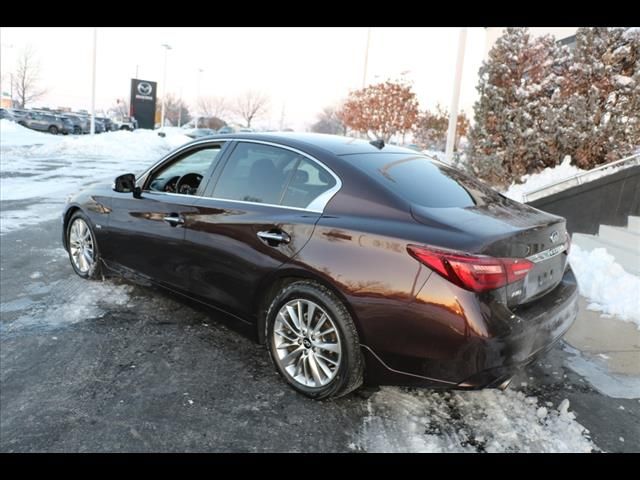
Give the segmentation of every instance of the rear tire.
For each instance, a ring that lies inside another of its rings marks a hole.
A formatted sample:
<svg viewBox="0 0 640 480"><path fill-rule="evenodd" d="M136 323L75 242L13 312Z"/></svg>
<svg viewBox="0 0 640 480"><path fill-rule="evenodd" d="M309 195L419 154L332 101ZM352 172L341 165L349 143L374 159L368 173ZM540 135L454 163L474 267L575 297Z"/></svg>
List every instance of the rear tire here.
<svg viewBox="0 0 640 480"><path fill-rule="evenodd" d="M346 395L359 387L363 381L364 365L357 332L351 316L343 302L329 289L313 281L296 281L280 291L272 301L266 315L266 343L271 358L277 370L289 385L299 392L313 399L321 399Z"/></svg>
<svg viewBox="0 0 640 480"><path fill-rule="evenodd" d="M49 133L54 134L52 135L57 135L58 133L59 132L57 127L53 125L48 128Z"/></svg>
<svg viewBox="0 0 640 480"><path fill-rule="evenodd" d="M97 279L102 278L101 260L95 234L91 226L91 222L85 214L80 211L76 211L72 216L67 224L66 233L67 248L70 261L75 273L81 277L87 279Z"/></svg>

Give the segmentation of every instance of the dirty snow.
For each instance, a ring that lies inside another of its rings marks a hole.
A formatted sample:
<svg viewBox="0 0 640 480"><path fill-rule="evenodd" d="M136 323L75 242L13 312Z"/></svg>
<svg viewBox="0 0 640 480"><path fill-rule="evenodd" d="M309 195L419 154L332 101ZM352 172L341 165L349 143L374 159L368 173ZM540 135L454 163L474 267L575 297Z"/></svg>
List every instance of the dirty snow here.
<svg viewBox="0 0 640 480"><path fill-rule="evenodd" d="M590 310L599 311L606 315L610 315L625 321L634 322L640 330L640 278L625 271L604 248L597 248L589 252L582 249L577 245L573 244L570 251L569 258L572 268L576 275L580 293L590 301L587 307Z"/></svg>
<svg viewBox="0 0 640 480"><path fill-rule="evenodd" d="M127 306L130 302L130 297L133 287L129 285L119 285L112 282L87 282L83 280L73 278L72 282L56 288L62 288L60 302L52 305L49 301L42 301L34 300L33 296L37 296L47 293L60 282L55 282L48 284L41 282L35 282L28 286L25 297L20 298L0 304L0 311L4 314L11 312L24 312L16 319L8 323L1 323L2 331L11 332L28 327L58 328L90 319L100 318L117 306Z"/></svg>
<svg viewBox="0 0 640 480"><path fill-rule="evenodd" d="M3 118L0 122L0 199L3 203L0 215L0 234L56 218L60 215L66 197L93 183L100 182L111 182L115 176L124 173L138 173L149 167L172 149L191 140L179 131L168 131L163 139L156 132L147 130L109 132L93 136L56 136L27 129Z"/></svg>
<svg viewBox="0 0 640 480"><path fill-rule="evenodd" d="M566 156L560 165L553 168L547 168L540 172L535 174L528 174L521 177L521 183L513 183L503 194L508 197L519 202L524 202L524 194L530 194L537 190L582 174L588 172L570 164L571 160L571 156ZM553 186L538 194L530 195L529 201L533 199L552 194L574 186L578 185L577 180L565 184ZM586 181L590 181L608 175L616 171L621 167L612 167L590 173L587 178L580 179Z"/></svg>
<svg viewBox="0 0 640 480"><path fill-rule="evenodd" d="M392 387L384 387L370 398L368 404L369 414L364 422L359 440L360 449L370 452L588 452L600 450L590 440L589 433L576 419L574 414L569 411L569 402L566 398L555 408L539 406L537 399L512 390L501 391L497 390L436 392L425 390L414 390Z"/></svg>

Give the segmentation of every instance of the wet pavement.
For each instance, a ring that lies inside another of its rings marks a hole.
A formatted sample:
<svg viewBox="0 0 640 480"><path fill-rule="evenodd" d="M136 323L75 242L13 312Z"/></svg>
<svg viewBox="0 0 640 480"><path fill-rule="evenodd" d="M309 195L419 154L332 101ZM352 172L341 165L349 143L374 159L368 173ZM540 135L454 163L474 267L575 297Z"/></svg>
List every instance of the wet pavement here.
<svg viewBox="0 0 640 480"><path fill-rule="evenodd" d="M345 452L373 450L367 438L371 421L384 402L397 402L401 395L417 405L427 401L426 414L445 411L440 427L445 427L450 418L455 432L446 433L444 428L424 430L418 420L405 428L388 422L375 434L394 438L389 450L408 451L413 447L403 439L424 435L447 435L453 442L465 430L463 447L485 452L486 436L491 434L493 418L485 419L482 429L463 414L454 415L469 398L476 399L472 412L483 410L473 393L453 394L403 389L367 389L342 399L317 402L294 393L277 375L263 346L257 344L251 332L234 324L230 319L134 281L115 278L90 283L75 276L60 242L60 222L47 221L0 236L0 452L168 451L263 452ZM532 408L532 430L546 428L545 435L555 434L557 424L546 426L541 406L556 411L567 398L576 420L566 420L573 427L576 422L585 427L595 450L618 452L640 451L640 400L636 398L611 398L569 367L578 358L590 365L597 360L562 341L543 359L520 373L512 382L510 397L497 392L485 397L507 415L510 402L518 402L519 409ZM518 436L505 451L526 451L537 448L518 443Z"/></svg>

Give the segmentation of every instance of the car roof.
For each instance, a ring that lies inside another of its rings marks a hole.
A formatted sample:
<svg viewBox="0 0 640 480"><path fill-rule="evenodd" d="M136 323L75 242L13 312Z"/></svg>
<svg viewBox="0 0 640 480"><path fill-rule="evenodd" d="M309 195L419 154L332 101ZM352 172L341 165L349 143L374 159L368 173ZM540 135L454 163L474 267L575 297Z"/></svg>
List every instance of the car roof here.
<svg viewBox="0 0 640 480"><path fill-rule="evenodd" d="M409 153L416 154L415 150L413 150L389 144L385 144L383 148L379 149L366 140L343 136L316 133L298 132L259 133L249 132L237 132L228 134L218 134L205 137L201 137L198 141L206 139L220 139L257 140L268 142L280 143L292 147L301 147L308 146L323 149L337 156L354 154L371 153Z"/></svg>

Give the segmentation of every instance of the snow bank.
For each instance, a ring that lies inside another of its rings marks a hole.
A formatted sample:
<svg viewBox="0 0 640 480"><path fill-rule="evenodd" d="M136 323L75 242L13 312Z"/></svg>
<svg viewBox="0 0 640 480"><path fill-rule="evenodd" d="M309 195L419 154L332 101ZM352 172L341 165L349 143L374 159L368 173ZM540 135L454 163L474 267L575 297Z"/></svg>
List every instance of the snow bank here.
<svg viewBox="0 0 640 480"><path fill-rule="evenodd" d="M570 164L571 156L566 156L560 165L552 168L547 168L540 172L535 174L528 174L521 177L521 184L513 183L503 194L508 197L519 202L524 202L524 195L553 184L579 175L589 171L584 170ZM611 167L592 173L589 177L589 181L616 172L620 167ZM578 184L568 183L569 184L558 185L545 192L545 195L558 192Z"/></svg>
<svg viewBox="0 0 640 480"><path fill-rule="evenodd" d="M369 414L364 422L359 447L369 452L590 452L599 449L591 442L587 430L575 420L575 415L569 411L569 400L563 400L556 409L539 405L536 397L526 397L522 392L512 391L485 390L470 392L436 392L425 390L412 391L407 389L385 387L369 399Z"/></svg>
<svg viewBox="0 0 640 480"><path fill-rule="evenodd" d="M109 132L97 135L57 136L33 131L4 119L0 123L0 168L2 172L0 179L0 198L3 202L0 218L0 234L43 222L57 217L61 212L65 198L92 183L110 181L118 175L124 173L140 173L173 149L191 140L180 131L167 131L165 137L158 136L157 132L146 130Z"/></svg>
<svg viewBox="0 0 640 480"><path fill-rule="evenodd" d="M29 138L35 142L30 144L31 148L21 151L22 155L27 156L52 157L62 157L68 155L90 157L90 158L99 157L120 158L129 160L138 159L159 158L170 150L191 140L190 138L183 134L168 134L164 138L157 135L156 131L144 130L131 131L122 131L108 132L93 136L89 135L71 136L54 136L37 132L35 134L54 138L58 141L50 141L43 144L37 144L41 137ZM8 145L15 145L12 134L8 134ZM20 131L17 138L27 140ZM5 146L4 133L0 145ZM28 143L20 143L22 147Z"/></svg>
<svg viewBox="0 0 640 480"><path fill-rule="evenodd" d="M0 145L5 146L18 146L56 143L62 139L62 137L36 131L26 128L12 121L5 119L0 119Z"/></svg>
<svg viewBox="0 0 640 480"><path fill-rule="evenodd" d="M597 248L589 252L582 249L577 245L572 244L569 259L573 270L577 277L580 293L591 301L587 308L591 310L600 311L605 314L615 316L625 321L634 322L640 330L640 278L625 271L604 248Z"/></svg>

